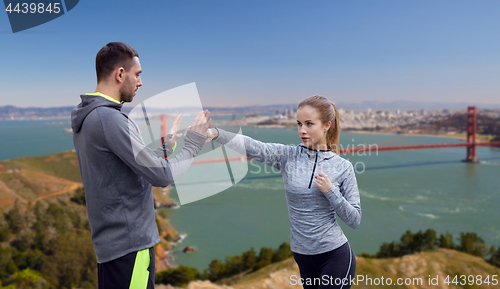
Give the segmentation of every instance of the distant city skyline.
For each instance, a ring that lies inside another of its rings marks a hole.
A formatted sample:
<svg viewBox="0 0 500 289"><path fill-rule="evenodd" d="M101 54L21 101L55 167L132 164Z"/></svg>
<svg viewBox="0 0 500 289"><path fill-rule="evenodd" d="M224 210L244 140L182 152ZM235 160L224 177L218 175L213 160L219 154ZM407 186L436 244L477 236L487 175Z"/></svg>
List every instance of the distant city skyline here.
<svg viewBox="0 0 500 289"><path fill-rule="evenodd" d="M43 25L15 34L11 32L6 12L0 13L0 38L2 49L0 55L0 106L37 107L75 106L80 100L78 95L94 91L96 85L94 64L96 52L109 41L127 42L139 52L144 86L140 88L132 105L163 91L192 82L196 83L203 107L233 107L296 103L310 95L322 95L337 103L408 101L450 103L473 103L479 106L500 106L500 39L497 34L500 29L500 2L496 1L406 1L341 2L337 1L212 1L164 1L152 2L130 1L81 1L71 12Z"/></svg>
<svg viewBox="0 0 500 289"><path fill-rule="evenodd" d="M477 103L454 103L432 102L396 101L391 102L369 101L362 101L351 103L340 102L336 104L341 114L353 112L376 113L380 112L391 113L409 112L424 113L443 113L447 114L462 113L467 113L467 106L475 106L479 114L483 113L495 115L496 119L500 113L500 104L477 105ZM0 106L0 121L5 120L52 119L63 118L68 118L70 113L74 106L65 106L41 108L42 107L20 107L8 105L6 106ZM231 115L242 117L253 115L259 115L282 114L296 111L298 103L289 103L287 104L263 105L241 106L205 106L202 108L211 110L213 116ZM197 114L199 107L187 106L179 108L161 108L147 107L148 114L153 115L163 114L176 115L180 113L184 115L193 114ZM131 102L125 105L122 109L128 115L135 106L141 107L140 103ZM142 118L142 110L138 115ZM135 113L133 117L137 117L137 113Z"/></svg>

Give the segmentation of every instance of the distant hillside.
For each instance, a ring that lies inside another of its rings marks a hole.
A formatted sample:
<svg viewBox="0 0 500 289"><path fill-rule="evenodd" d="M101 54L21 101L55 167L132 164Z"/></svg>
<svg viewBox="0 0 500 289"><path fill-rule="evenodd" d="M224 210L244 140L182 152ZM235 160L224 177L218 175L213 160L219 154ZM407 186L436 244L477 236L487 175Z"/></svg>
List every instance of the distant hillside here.
<svg viewBox="0 0 500 289"><path fill-rule="evenodd" d="M77 158L75 152L70 151L46 156L30 157L24 157L0 162L0 166L2 169L0 173L0 208L11 207L17 198L22 203L26 204L30 202L34 203L39 200L52 196L73 192L78 188L82 187Z"/></svg>
<svg viewBox="0 0 500 289"><path fill-rule="evenodd" d="M467 132L467 114L463 113L456 113L448 118L441 121L437 122L432 125L432 130L437 131L444 129L454 128L458 132ZM487 135L500 135L500 118L496 119L488 115L482 114L478 114L476 118L476 128L478 134Z"/></svg>
<svg viewBox="0 0 500 289"><path fill-rule="evenodd" d="M492 285L492 278L495 274L497 281L500 277L500 269L486 262L483 258L474 256L450 249L439 248L438 250L412 254L396 258L385 258L381 259L356 257L357 267L356 276L372 279L372 285L366 281L359 282L350 288L473 288L499 288L500 284ZM295 261L291 258L281 262L267 266L255 272L245 274L241 274L214 284L207 281L192 281L185 289L242 289L303 288L294 282L301 276ZM460 285L460 279L460 275L473 276L481 275L483 281L489 276L490 285L483 283L479 285ZM438 276L438 285L428 285L429 274L433 278ZM413 282L412 285L395 285L399 277L402 282ZM385 285L375 285L374 282L380 282L383 276ZM169 286L157 285L157 289L173 288ZM391 278L393 285L387 285L387 278ZM450 276L448 285L444 283L446 276ZM452 284L453 278L459 276L456 280L458 285ZM422 279L420 286L415 283Z"/></svg>
<svg viewBox="0 0 500 289"><path fill-rule="evenodd" d="M51 119L62 118L70 118L71 111L74 107L73 106L61 107L54 107L46 108L34 107L22 108L8 105L10 106L0 106L0 120L26 119L46 119L53 118Z"/></svg>
<svg viewBox="0 0 500 289"><path fill-rule="evenodd" d="M68 151L49 155L33 157L24 157L2 161L0 162L0 166L4 166L7 170L22 169L34 171L75 182L81 182L77 156L75 151Z"/></svg>
<svg viewBox="0 0 500 289"><path fill-rule="evenodd" d="M433 111L445 109L456 111L466 110L468 106L475 106L479 108L500 110L500 103L492 103L488 104L484 103L468 102L447 102L415 101L402 100L388 101L379 101L375 100L371 101L364 100L366 101L352 102L336 102L337 107L339 108L356 111L365 110L369 108L373 110L393 111L398 110L406 111L423 109L427 111ZM331 100L335 102L335 99Z"/></svg>
<svg viewBox="0 0 500 289"><path fill-rule="evenodd" d="M35 171L24 170L7 173L0 173L0 207L11 206L18 198L21 203L36 203L36 201L49 197L67 193L73 192L77 189L82 187L81 183L74 182Z"/></svg>

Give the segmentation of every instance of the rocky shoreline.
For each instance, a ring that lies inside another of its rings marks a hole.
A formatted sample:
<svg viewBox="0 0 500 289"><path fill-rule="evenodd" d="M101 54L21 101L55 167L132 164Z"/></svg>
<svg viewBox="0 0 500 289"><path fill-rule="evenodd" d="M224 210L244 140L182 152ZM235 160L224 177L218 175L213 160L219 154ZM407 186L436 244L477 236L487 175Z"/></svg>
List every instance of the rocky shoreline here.
<svg viewBox="0 0 500 289"><path fill-rule="evenodd" d="M164 208L175 209L181 206L170 198L170 187L163 188L157 187L153 187L153 194L155 201L155 209L158 213L156 215L160 233L160 242L156 247L155 253L156 257L156 271L163 271L177 266L174 261L173 252L177 244L181 242L185 237L178 234L168 220L166 214L162 211L157 211ZM184 253L193 251L193 249L189 249Z"/></svg>

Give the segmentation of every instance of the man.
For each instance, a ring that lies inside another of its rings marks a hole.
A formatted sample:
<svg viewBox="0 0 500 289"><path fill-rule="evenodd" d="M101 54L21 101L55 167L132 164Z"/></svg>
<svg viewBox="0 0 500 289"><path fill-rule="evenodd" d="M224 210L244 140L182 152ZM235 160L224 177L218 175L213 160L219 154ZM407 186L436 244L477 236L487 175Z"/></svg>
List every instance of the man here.
<svg viewBox="0 0 500 289"><path fill-rule="evenodd" d="M126 43L112 42L103 47L97 54L96 59L97 88L94 93L81 95L81 102L71 113L74 145L77 153L81 175L85 191L87 209L94 247L98 264L98 289L121 288L154 288L154 253L153 246L160 241L155 216L152 186L163 187L170 185L174 180L185 172L206 141L207 130L212 120L207 121L209 111L200 112L185 135L185 144L182 150L174 159L165 160L172 153L175 140L183 134L176 134L179 128L181 117L177 117L163 146L155 151L148 148L143 142L137 125L121 111L123 102L131 102L142 83L140 75L142 71L138 53Z"/></svg>

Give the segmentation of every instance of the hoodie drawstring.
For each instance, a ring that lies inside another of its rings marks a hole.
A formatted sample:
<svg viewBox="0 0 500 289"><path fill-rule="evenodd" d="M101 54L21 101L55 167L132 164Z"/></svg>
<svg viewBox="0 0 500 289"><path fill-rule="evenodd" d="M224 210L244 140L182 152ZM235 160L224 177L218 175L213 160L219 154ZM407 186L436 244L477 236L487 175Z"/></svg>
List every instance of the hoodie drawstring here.
<svg viewBox="0 0 500 289"><path fill-rule="evenodd" d="M309 185L308 189L309 188L310 190L311 186L313 179L316 165L318 156L318 151L316 151L315 163L313 169L310 182Z"/></svg>

